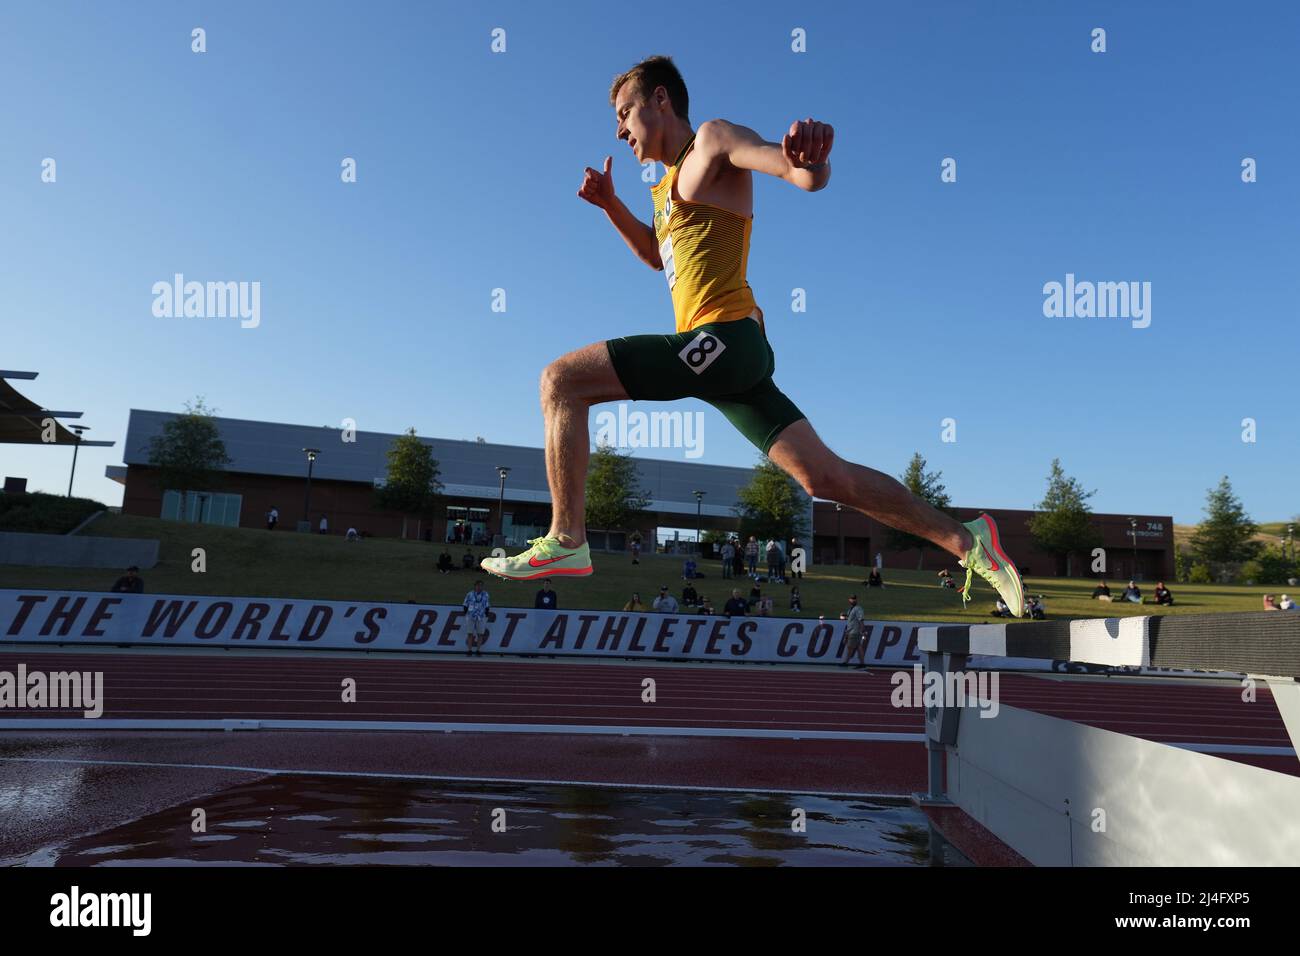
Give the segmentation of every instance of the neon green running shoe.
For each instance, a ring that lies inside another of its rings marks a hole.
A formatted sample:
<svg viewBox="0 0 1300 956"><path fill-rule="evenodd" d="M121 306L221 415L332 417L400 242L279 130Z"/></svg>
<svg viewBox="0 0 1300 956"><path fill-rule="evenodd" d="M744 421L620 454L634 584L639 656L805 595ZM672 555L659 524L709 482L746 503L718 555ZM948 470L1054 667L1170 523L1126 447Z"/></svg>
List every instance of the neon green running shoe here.
<svg viewBox="0 0 1300 956"><path fill-rule="evenodd" d="M970 601L973 576L977 573L995 589L1015 617L1024 617L1024 598L1023 585L1017 568L1001 547L997 527L993 519L986 514L981 514L976 520L962 525L974 536L974 544L965 558L959 562L967 571L966 581L960 592L965 606Z"/></svg>
<svg viewBox="0 0 1300 956"><path fill-rule="evenodd" d="M522 553L512 557L487 557L481 563L482 569L494 575L510 580L521 581L559 575L588 576L593 573L588 543L584 543L574 548L567 548L556 538L546 536L528 540L530 548Z"/></svg>

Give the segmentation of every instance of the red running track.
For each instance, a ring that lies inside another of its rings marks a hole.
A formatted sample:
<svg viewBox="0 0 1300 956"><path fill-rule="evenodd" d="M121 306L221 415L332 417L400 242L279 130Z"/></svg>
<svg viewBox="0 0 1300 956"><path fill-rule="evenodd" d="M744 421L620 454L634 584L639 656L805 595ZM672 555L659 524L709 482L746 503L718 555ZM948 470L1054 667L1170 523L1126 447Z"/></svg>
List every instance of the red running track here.
<svg viewBox="0 0 1300 956"><path fill-rule="evenodd" d="M209 719L399 720L468 723L554 724L715 729L754 729L922 734L924 717L918 708L892 706L889 670L781 669L765 666L578 663L488 658L438 660L131 653L25 653L0 654L0 666L12 671L20 661L31 671L101 671L104 675L104 718ZM1157 741L1289 747L1287 732L1264 684L1255 703L1242 703L1238 685L1213 686L1170 679L1154 682L1002 674L999 691L1001 703ZM80 717L79 711L10 711L5 717ZM343 680L356 681L356 703L342 702ZM644 678L655 679L655 703L642 702Z"/></svg>

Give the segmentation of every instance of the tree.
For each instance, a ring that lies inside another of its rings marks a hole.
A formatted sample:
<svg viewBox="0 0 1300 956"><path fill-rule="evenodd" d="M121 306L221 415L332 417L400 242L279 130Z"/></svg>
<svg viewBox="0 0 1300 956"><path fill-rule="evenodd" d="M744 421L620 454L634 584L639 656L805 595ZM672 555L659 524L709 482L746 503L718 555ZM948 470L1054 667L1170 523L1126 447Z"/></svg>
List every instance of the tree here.
<svg viewBox="0 0 1300 956"><path fill-rule="evenodd" d="M1245 513L1243 505L1233 492L1229 479L1225 474L1217 487L1207 492L1206 518L1198 527L1191 540L1192 551L1200 561L1212 567L1248 561L1257 556L1261 548L1260 542L1253 540L1258 528Z"/></svg>
<svg viewBox="0 0 1300 956"><path fill-rule="evenodd" d="M1058 459L1053 459L1045 497L1038 505L1038 512L1027 523L1036 546L1047 552L1066 559L1066 576L1072 573L1072 555L1081 552L1089 552L1101 543L1101 534L1092 524L1087 501L1096 491L1085 491L1077 479L1066 476Z"/></svg>
<svg viewBox="0 0 1300 956"><path fill-rule="evenodd" d="M184 413L165 423L160 434L151 438L148 446L149 464L158 469L160 490L175 489L182 493L181 519L188 513L188 497L191 492L211 491L224 483L224 467L231 463L214 417L216 410L207 407L201 395L195 401L186 403Z"/></svg>
<svg viewBox="0 0 1300 956"><path fill-rule="evenodd" d="M749 483L737 492L737 504L733 509L740 520L741 541L752 535L759 539L773 538L779 541L786 541L793 537L806 537L808 500L801 488L783 471L765 456L761 456Z"/></svg>
<svg viewBox="0 0 1300 956"><path fill-rule="evenodd" d="M637 464L629 453L620 455L613 446L602 441L591 455L586 484L586 522L588 527L603 530L626 530L643 514L651 501L639 484L640 478Z"/></svg>
<svg viewBox="0 0 1300 956"><path fill-rule="evenodd" d="M941 472L925 472L926 460L920 453L915 452L905 472L898 478L912 494L924 500L937 509L946 513L950 506L950 500L944 485L940 482ZM890 529L886 537L886 545L889 550L901 552L917 549L918 553L917 571L922 568L926 549L934 549L935 545L927 539L895 529Z"/></svg>
<svg viewBox="0 0 1300 956"><path fill-rule="evenodd" d="M416 430L412 427L395 439L387 453L387 468L384 485L375 489L375 506L382 510L402 513L402 538L406 537L408 516L433 517L441 503L442 483L438 480L439 464L432 454L432 448L417 437Z"/></svg>

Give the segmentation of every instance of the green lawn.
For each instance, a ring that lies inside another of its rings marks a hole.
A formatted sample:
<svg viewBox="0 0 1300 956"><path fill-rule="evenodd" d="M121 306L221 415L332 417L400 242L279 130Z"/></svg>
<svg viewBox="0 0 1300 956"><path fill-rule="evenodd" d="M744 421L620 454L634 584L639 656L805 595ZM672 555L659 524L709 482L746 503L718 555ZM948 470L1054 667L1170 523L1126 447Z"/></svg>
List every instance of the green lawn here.
<svg viewBox="0 0 1300 956"><path fill-rule="evenodd" d="M531 606L538 585L506 582L478 572L439 575L434 567L442 545L383 539L349 543L341 537L185 524L109 513L90 525L85 534L160 539L160 564L142 573L147 593L210 594L458 604L477 576L483 578L497 606ZM996 596L979 578L970 611L964 611L956 591L939 588L934 573L885 569L886 589L869 590L862 584L867 569L853 566L817 566L799 583L805 611L790 615L787 586L763 586L775 599L776 614L804 618L837 615L846 608L848 594L857 592L869 618L971 622L985 621ZM1258 587L1173 585L1175 608L1098 603L1089 599L1093 582L1080 579L1028 578L1026 591L1043 594L1050 618L1124 616L1154 613L1240 612L1261 610L1263 593L1280 590ZM680 598L680 557L646 556L634 567L626 555L594 554L597 573L588 579L555 579L561 608L620 609L636 589L647 605L664 583ZM0 565L0 587L33 587L70 590L107 590L119 574L115 570L46 568ZM706 578L695 585L720 609L733 582L720 580L718 562L703 562ZM190 568L192 548L206 549L207 572L195 573ZM464 549L448 548L458 562ZM749 582L742 578L738 583L747 595Z"/></svg>

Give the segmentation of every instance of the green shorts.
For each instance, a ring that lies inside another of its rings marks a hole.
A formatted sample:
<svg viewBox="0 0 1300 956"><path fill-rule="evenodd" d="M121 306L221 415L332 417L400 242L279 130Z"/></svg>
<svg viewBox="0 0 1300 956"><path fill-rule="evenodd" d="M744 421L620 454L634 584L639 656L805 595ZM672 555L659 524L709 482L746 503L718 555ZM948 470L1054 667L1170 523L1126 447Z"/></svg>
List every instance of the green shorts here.
<svg viewBox="0 0 1300 956"><path fill-rule="evenodd" d="M775 367L775 356L758 321L746 319L700 326L688 332L669 335L637 335L605 341L612 364L628 396L634 400L665 401L697 397L718 409L740 432L766 455L779 434L788 426L806 417L776 386L772 377Z"/></svg>

